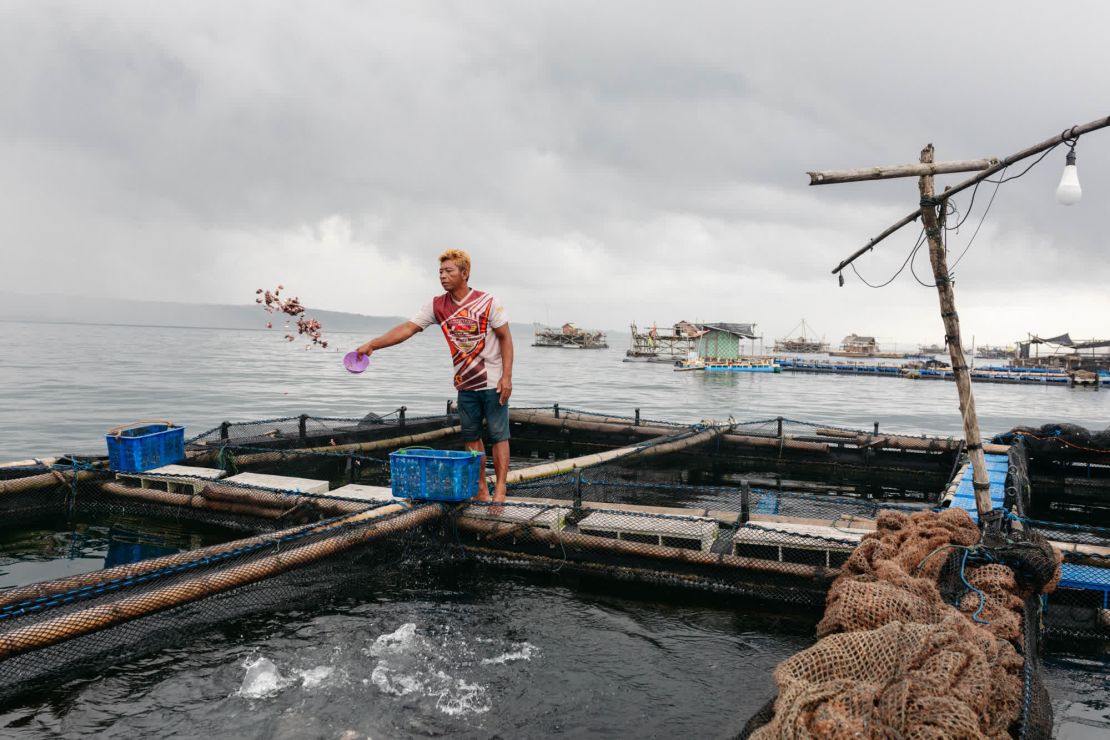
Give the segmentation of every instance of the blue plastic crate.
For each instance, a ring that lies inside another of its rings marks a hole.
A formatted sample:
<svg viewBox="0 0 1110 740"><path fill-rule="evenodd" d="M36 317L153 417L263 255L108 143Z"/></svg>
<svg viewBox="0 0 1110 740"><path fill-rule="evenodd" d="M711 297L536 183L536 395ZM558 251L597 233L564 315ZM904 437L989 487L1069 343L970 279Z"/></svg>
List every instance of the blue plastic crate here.
<svg viewBox="0 0 1110 740"><path fill-rule="evenodd" d="M184 460L184 427L175 426L170 422L158 422L144 421L115 428L106 435L110 470L118 472L141 472Z"/></svg>
<svg viewBox="0 0 1110 740"><path fill-rule="evenodd" d="M424 449L402 449L390 454L392 492L394 497L447 501L463 501L477 495L479 479L482 473L480 453L472 451L455 451Z"/></svg>

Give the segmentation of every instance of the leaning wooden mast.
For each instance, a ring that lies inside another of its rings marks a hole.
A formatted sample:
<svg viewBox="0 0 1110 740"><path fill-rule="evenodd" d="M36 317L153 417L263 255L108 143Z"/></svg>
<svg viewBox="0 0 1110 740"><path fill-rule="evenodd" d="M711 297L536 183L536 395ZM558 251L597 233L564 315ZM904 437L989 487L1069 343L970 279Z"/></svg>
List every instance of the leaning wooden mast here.
<svg viewBox="0 0 1110 740"><path fill-rule="evenodd" d="M1110 126L1110 116L1066 129L1059 134L1002 159L995 158L939 163L933 161L933 147L930 143L921 153L919 163L892 167L875 167L837 171L810 171L811 185L829 184L901 177L919 176L920 203L918 208L884 231L835 267L832 272L838 273L890 235L909 223L921 218L929 245L930 261L935 281L958 393L968 452L972 465L976 506L981 522L997 519L1001 512L992 515L988 478L969 372L961 343L959 322L943 238L943 219L949 198L1022 160L1050 149L1062 143L1073 143L1083 134ZM935 174L978 171L975 175L936 194L933 179Z"/></svg>

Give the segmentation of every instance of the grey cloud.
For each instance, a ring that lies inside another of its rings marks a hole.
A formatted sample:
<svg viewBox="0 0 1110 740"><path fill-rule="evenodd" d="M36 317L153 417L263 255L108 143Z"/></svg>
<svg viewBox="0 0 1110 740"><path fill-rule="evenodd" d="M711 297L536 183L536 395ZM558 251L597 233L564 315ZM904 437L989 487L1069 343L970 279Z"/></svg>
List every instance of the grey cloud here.
<svg viewBox="0 0 1110 740"><path fill-rule="evenodd" d="M1102 35L1109 12L1096 2L1076 5L1067 22L1045 23L1042 6L1030 3L939 3L925 20L918 9L879 2L839 3L317 3L81 3L5 4L0 37L0 154L11 166L0 174L0 237L10 269L0 278L0 290L48 284L77 294L124 271L150 297L237 302L235 280L208 274L224 250L241 250L236 270L266 260L265 242L283 234L310 251L318 242L297 236L338 215L350 228L350 241L326 253L341 271L345 249L369 269L431 262L445 245L472 248L487 285L516 300L515 319L546 319L546 311L576 309L578 321L616 327L637 316L669 321L691 313L759 322L767 333L787 331L802 316L827 315L830 335L855 331L893 336L934 334L935 297L905 276L885 291L870 291L855 280L837 290L828 269L915 206L914 181L807 188L804 170L908 162L931 140L941 159L1007 154L1077 122L1107 114L1102 76L1110 60ZM1080 141L1080 171L1087 197L1080 206L1063 210L1051 200L1064 155L1059 149L1024 178L1002 187L975 245L958 270L961 301L987 294L1008 301L1103 284L1110 275L1100 220L1110 183L1110 131ZM860 262L861 273L882 281L901 264L920 227L913 225ZM1086 334L1106 331L1063 302L1045 308L1044 322ZM406 314L409 304L368 307L334 294L325 308ZM952 249L962 249L993 189L985 187ZM994 342L1035 327L1002 318ZM1110 306L1093 291L1090 310L1104 315ZM328 296L323 283L305 288Z"/></svg>

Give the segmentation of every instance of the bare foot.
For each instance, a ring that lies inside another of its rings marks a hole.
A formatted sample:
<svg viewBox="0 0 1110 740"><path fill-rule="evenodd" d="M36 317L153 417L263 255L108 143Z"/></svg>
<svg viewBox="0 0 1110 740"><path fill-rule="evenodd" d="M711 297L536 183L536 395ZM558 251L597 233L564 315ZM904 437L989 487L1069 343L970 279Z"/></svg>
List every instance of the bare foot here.
<svg viewBox="0 0 1110 740"><path fill-rule="evenodd" d="M495 491L490 509L490 514L493 516L500 516L503 512L503 505L506 499L506 489L504 483L495 487Z"/></svg>

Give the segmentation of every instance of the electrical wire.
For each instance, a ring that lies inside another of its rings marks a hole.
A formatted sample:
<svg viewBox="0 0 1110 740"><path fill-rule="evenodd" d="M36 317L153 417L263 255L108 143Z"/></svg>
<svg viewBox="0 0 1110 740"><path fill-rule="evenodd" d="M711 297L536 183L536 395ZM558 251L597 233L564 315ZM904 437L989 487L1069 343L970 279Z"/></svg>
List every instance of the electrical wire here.
<svg viewBox="0 0 1110 740"><path fill-rule="evenodd" d="M1059 146L1059 142L1048 149L1039 157L1019 174L1006 178L995 181L987 179L984 181L996 184L1000 184L1017 179L1025 175L1034 167L1042 161L1045 157ZM1075 138L1070 145L1074 147ZM1005 172L1008 167L1002 171Z"/></svg>
<svg viewBox="0 0 1110 740"><path fill-rule="evenodd" d="M998 192L1000 184L1007 181L1004 178L994 182L995 188L975 230L964 249L956 260L951 264L950 269L954 269L968 252L981 228ZM1003 174L1006 172L1004 168Z"/></svg>
<svg viewBox="0 0 1110 740"><path fill-rule="evenodd" d="M897 278L911 261L913 257L924 242L925 230L923 226L917 242L899 269L895 272L893 276L885 282L878 285L874 285L863 278L855 267L854 263L850 265L856 276L868 287L877 289L887 286Z"/></svg>

